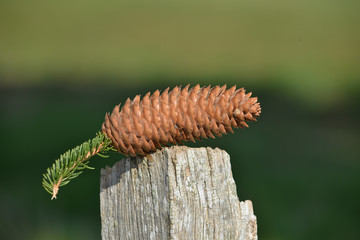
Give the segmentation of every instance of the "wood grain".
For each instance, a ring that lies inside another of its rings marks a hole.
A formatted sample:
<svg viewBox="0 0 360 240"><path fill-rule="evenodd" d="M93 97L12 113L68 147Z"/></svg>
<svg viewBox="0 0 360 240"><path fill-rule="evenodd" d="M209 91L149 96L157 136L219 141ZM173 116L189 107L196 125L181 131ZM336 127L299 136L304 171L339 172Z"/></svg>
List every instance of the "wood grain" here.
<svg viewBox="0 0 360 240"><path fill-rule="evenodd" d="M122 159L111 168L107 167L101 170L100 203L101 210L102 240L115 239L197 239L230 239L257 240L257 225L253 210L251 201L240 202L237 196L236 187L232 175L229 155L224 150L207 148L190 148L182 146L174 146L169 148L165 148L145 157L130 157Z"/></svg>

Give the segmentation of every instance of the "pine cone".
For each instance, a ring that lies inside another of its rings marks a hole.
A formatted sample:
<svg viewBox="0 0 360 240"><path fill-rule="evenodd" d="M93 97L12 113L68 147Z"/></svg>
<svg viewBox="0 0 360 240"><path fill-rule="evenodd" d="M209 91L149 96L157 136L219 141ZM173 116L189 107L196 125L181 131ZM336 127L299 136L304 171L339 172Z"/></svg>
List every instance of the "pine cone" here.
<svg viewBox="0 0 360 240"><path fill-rule="evenodd" d="M210 86L201 88L198 84L189 90L189 84L183 89L176 87L169 92L169 87L161 95L158 89L151 96L148 92L140 102L140 95L137 95L133 100L127 99L120 111L120 105L116 106L111 114L106 113L105 120L102 126L102 130L112 141L115 148L120 152L126 155L144 155L162 147L162 145L175 144L182 144L183 141L191 141L195 142L195 139L206 138L210 137L214 138L213 134L220 136L229 132L233 132L232 127L239 128L249 127L245 121L256 121L255 117L260 115L261 109L256 97L250 97L251 93L245 94L244 88L236 89L236 85L226 90L226 84L223 87L217 86L210 88Z"/></svg>

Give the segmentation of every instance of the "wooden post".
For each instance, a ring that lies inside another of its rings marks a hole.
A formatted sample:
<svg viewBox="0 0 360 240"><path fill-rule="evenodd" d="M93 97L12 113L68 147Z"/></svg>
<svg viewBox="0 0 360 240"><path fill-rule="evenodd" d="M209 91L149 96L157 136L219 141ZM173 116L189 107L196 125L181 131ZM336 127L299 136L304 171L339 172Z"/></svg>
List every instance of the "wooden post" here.
<svg viewBox="0 0 360 240"><path fill-rule="evenodd" d="M190 148L182 146L174 146L169 148L165 148L145 157L125 158L116 163L112 168L101 169L100 203L101 207L102 239L127 239L131 240L142 239L182 239L186 240L225 239L257 240L257 225L253 210L251 201L240 202L237 196L235 183L232 175L229 155L224 150L207 148Z"/></svg>

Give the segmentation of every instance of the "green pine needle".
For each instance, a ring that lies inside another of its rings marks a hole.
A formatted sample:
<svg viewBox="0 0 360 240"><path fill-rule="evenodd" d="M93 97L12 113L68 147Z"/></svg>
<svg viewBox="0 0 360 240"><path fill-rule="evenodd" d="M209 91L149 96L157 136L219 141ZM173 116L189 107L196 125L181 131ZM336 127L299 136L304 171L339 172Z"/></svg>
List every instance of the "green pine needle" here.
<svg viewBox="0 0 360 240"><path fill-rule="evenodd" d="M104 157L109 157L102 154L112 151L116 151L111 145L111 140L103 133L99 132L93 140L89 140L78 146L66 152L60 156L46 172L43 176L43 180L42 184L45 190L51 194L52 194L52 199L56 198L59 188L69 183L71 179L75 178L81 174L83 169L95 169L89 166L88 167L89 160L92 156L97 155Z"/></svg>

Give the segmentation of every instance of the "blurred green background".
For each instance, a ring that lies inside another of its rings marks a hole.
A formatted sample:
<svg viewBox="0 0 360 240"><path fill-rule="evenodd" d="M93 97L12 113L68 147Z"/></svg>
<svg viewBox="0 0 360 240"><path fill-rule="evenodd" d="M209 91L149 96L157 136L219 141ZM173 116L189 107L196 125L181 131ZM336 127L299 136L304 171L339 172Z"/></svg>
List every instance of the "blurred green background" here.
<svg viewBox="0 0 360 240"><path fill-rule="evenodd" d="M259 98L263 110L258 122L245 129L214 140L206 140L189 146L209 146L222 148L230 154L239 198L252 200L258 221L258 239L270 240L335 239L360 239L360 233L360 45L360 2L356 0L274 1L257 0L196 1L108 1L82 0L78 1L2 0L0 4L0 81L1 117L0 228L0 239L100 239L99 186L100 168L112 165L124 156L113 153L109 159L94 158L91 165L97 168L83 175L61 189L58 200L50 202L50 196L41 187L42 174L60 154L94 136L101 126L105 113L128 97L171 86L191 84L223 84L243 86Z"/></svg>

